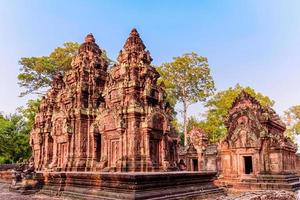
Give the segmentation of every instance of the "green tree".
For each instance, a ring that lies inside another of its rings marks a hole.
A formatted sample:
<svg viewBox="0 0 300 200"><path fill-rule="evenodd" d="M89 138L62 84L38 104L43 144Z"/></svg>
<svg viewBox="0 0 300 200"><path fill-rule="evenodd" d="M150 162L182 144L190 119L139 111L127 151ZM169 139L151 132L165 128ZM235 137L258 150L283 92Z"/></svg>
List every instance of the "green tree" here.
<svg viewBox="0 0 300 200"><path fill-rule="evenodd" d="M294 106L293 106L286 111L285 110L283 119L287 126L287 128L285 134L292 139L295 140L295 136L298 135L300 135L300 105L296 105Z"/></svg>
<svg viewBox="0 0 300 200"><path fill-rule="evenodd" d="M207 59L208 58L200 56L195 53L188 53L178 57L174 57L172 62L163 64L159 67L157 69L161 76L161 79L166 83L168 96L174 102L175 100L183 104L183 127L185 146L187 141L188 109L191 104L201 101L206 101L207 97L212 96L214 89L214 82L210 73L210 70Z"/></svg>
<svg viewBox="0 0 300 200"><path fill-rule="evenodd" d="M58 72L65 72L71 68L71 63L72 59L77 53L79 47L79 43L70 42L66 42L68 43L64 43L63 47L59 47L53 50L48 56L34 57L24 57L20 59L19 63L21 66L20 72L17 78L18 78L19 82L17 83L22 87L26 90L19 95L24 96L28 94L45 94L43 90L50 86L53 75Z"/></svg>
<svg viewBox="0 0 300 200"><path fill-rule="evenodd" d="M187 129L189 133L191 131L193 127L199 127L200 129L202 122L202 121L197 119L195 116L191 116L190 118L189 116L188 122Z"/></svg>
<svg viewBox="0 0 300 200"><path fill-rule="evenodd" d="M198 123L198 126L202 128L208 135L210 142L216 142L223 138L227 131L224 122L225 118L228 116L228 112L235 98L239 95L242 90L244 90L248 93L254 97L260 102L262 106L273 106L275 102L268 97L260 93L255 91L252 87L243 87L239 85L234 86L236 87L230 87L229 89L216 93L205 105L208 111L204 114L205 120Z"/></svg>
<svg viewBox="0 0 300 200"><path fill-rule="evenodd" d="M38 111L38 109L40 105L41 100L40 99L37 99L33 100L28 100L28 101L25 107L19 107L18 110L22 115L26 121L26 125L28 130L31 130L34 122L35 116Z"/></svg>
<svg viewBox="0 0 300 200"><path fill-rule="evenodd" d="M18 84L26 90L19 95L24 96L28 94L44 94L46 89L50 86L52 79L53 75L60 71L63 75L66 70L71 69L71 64L73 57L77 54L80 44L75 42L65 42L62 47L58 47L53 50L48 56L34 57L24 57L20 59L19 63L21 66L20 72L17 77L19 81ZM114 62L107 57L106 51L102 49L102 53L101 55L108 63L110 65Z"/></svg>
<svg viewBox="0 0 300 200"><path fill-rule="evenodd" d="M7 116L0 115L0 163L14 163L19 161L23 159L27 159L30 157L31 153L31 149L29 143L29 129L27 129L26 121L23 119L21 115L13 114L15 115Z"/></svg>

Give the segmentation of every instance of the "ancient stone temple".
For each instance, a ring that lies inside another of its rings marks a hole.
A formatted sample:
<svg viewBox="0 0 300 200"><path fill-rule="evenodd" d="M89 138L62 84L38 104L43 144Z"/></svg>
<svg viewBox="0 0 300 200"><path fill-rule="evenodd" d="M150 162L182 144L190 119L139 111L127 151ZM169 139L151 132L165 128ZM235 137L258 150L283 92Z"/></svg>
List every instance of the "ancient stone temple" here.
<svg viewBox="0 0 300 200"><path fill-rule="evenodd" d="M178 135L170 123L173 111L171 107L165 102L166 97L163 84L156 83L159 75L155 68L151 66L152 59L136 29L133 29L118 56L117 63L108 70L108 65L92 34L87 35L84 42L80 47L77 55L72 62L72 69L64 74L55 75L51 88L42 100L31 133L30 142L33 151L34 165L37 171L36 176L42 188L40 192L51 195L61 194L79 199L151 199L155 198L166 199L206 196L224 192L213 184L216 172L172 172L178 169Z"/></svg>
<svg viewBox="0 0 300 200"><path fill-rule="evenodd" d="M217 145L218 144L211 144L208 142L208 138L206 133L201 129L199 128L193 127L191 131L188 134L188 145L185 147L182 146L180 149L179 154L180 161L185 163L187 171L217 171L218 152Z"/></svg>
<svg viewBox="0 0 300 200"><path fill-rule="evenodd" d="M177 153L177 135L170 123L172 109L166 105L164 87L156 83L159 75L155 68L150 65L152 60L136 29L133 29L118 57L118 63L111 68L110 73L107 72L107 62L101 57L102 53L91 34L87 35L84 42L80 47L77 55L72 62L72 69L66 73L64 77L59 73L55 76L50 90L42 100L40 108L35 120L34 127L31 133L31 140L36 170L65 171L163 171L176 169Z"/></svg>
<svg viewBox="0 0 300 200"><path fill-rule="evenodd" d="M220 156L221 158L221 168L218 182L226 185L230 185L237 189L285 189L294 190L300 187L299 179L295 175L296 145L288 138L284 136L285 126L273 109L269 107L264 107L254 98L247 93L243 91L235 100L229 112L226 124L228 132L221 144Z"/></svg>

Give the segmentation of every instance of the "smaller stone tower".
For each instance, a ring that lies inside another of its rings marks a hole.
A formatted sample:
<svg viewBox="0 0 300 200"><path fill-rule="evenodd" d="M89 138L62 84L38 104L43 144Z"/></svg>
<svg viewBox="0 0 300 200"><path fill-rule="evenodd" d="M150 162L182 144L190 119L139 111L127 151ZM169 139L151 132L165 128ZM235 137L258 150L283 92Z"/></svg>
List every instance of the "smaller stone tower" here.
<svg viewBox="0 0 300 200"><path fill-rule="evenodd" d="M85 42L79 47L78 54L72 61L72 69L66 72L64 76L60 74L55 75L51 88L42 100L39 111L36 116L35 121L31 135L31 144L33 148L33 153L35 161L35 166L37 170L44 170L44 169L57 171L74 170L82 171L88 168L88 161L92 159L91 155L92 147L89 128L96 118L97 109L104 100L102 96L107 74L107 63L101 56L102 52L96 43L92 34L88 34L85 39Z"/></svg>

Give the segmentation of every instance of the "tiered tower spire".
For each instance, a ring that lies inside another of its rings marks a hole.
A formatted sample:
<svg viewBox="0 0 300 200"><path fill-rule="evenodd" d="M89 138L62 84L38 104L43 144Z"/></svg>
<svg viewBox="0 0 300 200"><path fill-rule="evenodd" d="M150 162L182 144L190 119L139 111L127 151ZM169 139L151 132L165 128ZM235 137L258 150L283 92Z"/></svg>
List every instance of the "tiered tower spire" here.
<svg viewBox="0 0 300 200"><path fill-rule="evenodd" d="M146 48L138 32L135 28L133 28L129 35L129 36L124 45L122 50L121 50L117 59L120 64L127 64L131 65L142 62L142 64L150 64L152 60L150 53Z"/></svg>

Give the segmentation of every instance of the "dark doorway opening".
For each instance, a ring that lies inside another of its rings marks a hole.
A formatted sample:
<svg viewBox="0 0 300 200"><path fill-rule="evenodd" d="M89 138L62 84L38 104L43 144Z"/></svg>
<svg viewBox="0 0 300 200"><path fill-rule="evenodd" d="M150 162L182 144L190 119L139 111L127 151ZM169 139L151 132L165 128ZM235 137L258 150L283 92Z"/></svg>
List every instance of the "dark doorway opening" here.
<svg viewBox="0 0 300 200"><path fill-rule="evenodd" d="M152 161L153 166L154 165L158 165L159 163L159 140L154 139L150 139L150 157Z"/></svg>
<svg viewBox="0 0 300 200"><path fill-rule="evenodd" d="M49 165L52 161L53 157L53 138L50 136L48 139L48 163Z"/></svg>
<svg viewBox="0 0 300 200"><path fill-rule="evenodd" d="M253 172L252 157L253 156L244 156L244 162L245 166L244 164L245 168L245 174L249 174Z"/></svg>
<svg viewBox="0 0 300 200"><path fill-rule="evenodd" d="M198 171L198 159L194 159L192 160L193 164L193 171Z"/></svg>
<svg viewBox="0 0 300 200"><path fill-rule="evenodd" d="M95 136L96 151L96 161L100 162L101 158L101 134L97 134L99 135Z"/></svg>

